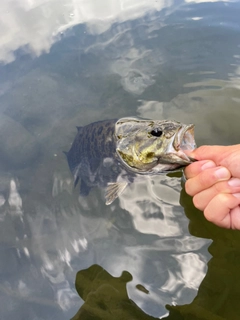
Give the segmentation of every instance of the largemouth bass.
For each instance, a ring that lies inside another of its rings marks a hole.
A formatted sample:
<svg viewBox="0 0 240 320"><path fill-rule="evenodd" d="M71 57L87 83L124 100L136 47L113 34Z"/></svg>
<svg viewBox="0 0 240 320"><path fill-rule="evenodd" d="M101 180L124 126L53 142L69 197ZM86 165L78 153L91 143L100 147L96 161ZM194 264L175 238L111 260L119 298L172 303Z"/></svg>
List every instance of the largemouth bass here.
<svg viewBox="0 0 240 320"><path fill-rule="evenodd" d="M69 151L66 153L69 167L74 177L74 186L81 180L80 189L80 195L87 195L92 187L99 186L105 189L105 194L106 204L109 205L121 194L128 184L133 182L137 176L144 175L155 175L169 171L173 171L194 161L184 153L187 150L193 150L196 146L194 136L194 124L187 125L182 123L170 120L144 120L136 118L122 118L118 120L106 120L92 123L83 127L77 127L78 132Z"/></svg>

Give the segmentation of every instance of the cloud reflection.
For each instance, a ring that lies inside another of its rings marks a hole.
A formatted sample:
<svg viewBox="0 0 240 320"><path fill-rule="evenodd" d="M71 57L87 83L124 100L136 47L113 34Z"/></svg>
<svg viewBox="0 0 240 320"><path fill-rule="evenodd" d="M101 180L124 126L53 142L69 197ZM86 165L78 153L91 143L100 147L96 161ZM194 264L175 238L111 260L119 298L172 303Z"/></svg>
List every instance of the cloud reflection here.
<svg viewBox="0 0 240 320"><path fill-rule="evenodd" d="M215 2L233 2L235 1L223 0L185 0L185 2L190 3L194 2L195 3L199 3L210 2L208 3Z"/></svg>
<svg viewBox="0 0 240 320"><path fill-rule="evenodd" d="M159 11L172 4L172 0L163 0L159 1L151 0L144 0L140 1L134 0L120 0L114 1L108 0L104 1L104 5L97 0L85 1L87 0L77 1L72 0L50 1L41 0L35 1L23 0L20 2L2 0L0 6L1 16L0 41L0 61L7 63L12 62L15 58L15 51L20 48L30 54L37 56L49 51L53 43L57 41L61 38L61 33L74 26L80 24L86 24L88 31L93 34L98 34L103 32L110 28L113 23L117 22L121 22L138 18L152 11Z"/></svg>
<svg viewBox="0 0 240 320"><path fill-rule="evenodd" d="M15 180L13 179L11 179L10 184L10 191L8 201L9 204L11 209L13 209L10 211L14 214L22 216L22 199L19 193L18 192Z"/></svg>
<svg viewBox="0 0 240 320"><path fill-rule="evenodd" d="M206 269L206 261L202 261L199 255L193 252L189 252L187 253L179 254L174 256L177 261L178 261L180 269L182 283L183 283L185 287L190 288L197 290L205 275Z"/></svg>
<svg viewBox="0 0 240 320"><path fill-rule="evenodd" d="M39 305L48 301L65 312L73 308L75 303L78 299L72 283L77 269L87 267L96 262L108 269L113 275L126 270L132 273L134 281L130 283L128 289L130 297L146 312L150 313L150 306L155 306L155 315L165 314L164 305L171 302L168 297L172 295L177 302L181 301L186 302L183 290L188 290L193 298L205 271L202 259L198 251L205 245L207 241L184 236L183 224L187 225L187 221L182 212L177 210L180 186L180 181L176 178L170 178L164 175L157 179L136 183L124 194L120 198L120 208L115 204L107 208L94 189L92 197L98 197L97 207L90 197L85 199L88 208L81 205L69 189L69 176L56 171L53 175L52 183L56 192L51 193L50 187L51 205L48 209L45 203L37 205L38 201L34 201L34 210L29 214L23 216L24 224L29 231L28 236L19 237L17 244L20 253L21 263L27 258L25 268L27 272L21 273L18 291L23 287L23 293L20 298L26 301L31 301L32 295ZM18 183L12 178L9 182L11 208L23 208L26 213L29 204L19 200ZM139 283L145 285L150 294L146 296L135 287ZM37 289L52 293L37 300L42 296ZM16 286L9 284L14 291ZM133 224L127 224L129 219ZM92 217L93 211L97 215ZM188 253L193 250L193 255ZM199 273L196 277L195 270Z"/></svg>
<svg viewBox="0 0 240 320"><path fill-rule="evenodd" d="M120 195L120 206L132 215L134 225L137 230L142 233L155 234L161 236L161 237L182 235L182 231L175 216L172 209L179 205L179 194L180 184L179 179L172 179L163 175L161 176L155 177L153 181L150 179L144 179L131 185L128 190L129 191ZM175 190L173 189L175 184Z"/></svg>

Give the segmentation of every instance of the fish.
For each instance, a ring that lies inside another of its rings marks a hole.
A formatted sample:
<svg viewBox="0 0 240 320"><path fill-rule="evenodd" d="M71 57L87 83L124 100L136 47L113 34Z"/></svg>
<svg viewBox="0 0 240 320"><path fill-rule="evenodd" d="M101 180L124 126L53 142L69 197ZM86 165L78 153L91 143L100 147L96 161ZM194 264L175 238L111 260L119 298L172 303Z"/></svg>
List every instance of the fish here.
<svg viewBox="0 0 240 320"><path fill-rule="evenodd" d="M191 163L196 160L187 155L184 151L191 151L196 148L194 133L194 125L181 123L174 120L155 120L130 117L132 118L125 118L97 121L82 127L77 127L77 133L69 151L65 152L70 170L74 178L74 186L76 186L80 179L80 195L87 196L92 188L97 186L105 190L105 201L106 205L110 205L125 189L130 184L138 177L145 175L149 176L156 175L176 170Z"/></svg>

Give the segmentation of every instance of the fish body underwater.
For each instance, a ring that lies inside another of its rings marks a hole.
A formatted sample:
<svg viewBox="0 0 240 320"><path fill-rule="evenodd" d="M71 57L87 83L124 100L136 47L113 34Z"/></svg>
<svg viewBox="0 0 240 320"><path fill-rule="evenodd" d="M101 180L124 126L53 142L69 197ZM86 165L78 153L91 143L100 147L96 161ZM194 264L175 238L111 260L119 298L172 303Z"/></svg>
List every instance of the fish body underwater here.
<svg viewBox="0 0 240 320"><path fill-rule="evenodd" d="M187 150L192 150L196 148L194 137L194 125L190 124L186 125L176 121L170 120L146 120L135 118L123 118L118 119L100 121L89 124L83 127L78 127L78 132L69 151L66 154L69 166L74 178L74 184L77 185L80 179L80 195L88 195L92 187L98 186L105 189L105 194L106 204L110 204L121 194L128 184L133 182L137 176L144 175L157 175L164 172L173 171L194 161L184 153Z"/></svg>

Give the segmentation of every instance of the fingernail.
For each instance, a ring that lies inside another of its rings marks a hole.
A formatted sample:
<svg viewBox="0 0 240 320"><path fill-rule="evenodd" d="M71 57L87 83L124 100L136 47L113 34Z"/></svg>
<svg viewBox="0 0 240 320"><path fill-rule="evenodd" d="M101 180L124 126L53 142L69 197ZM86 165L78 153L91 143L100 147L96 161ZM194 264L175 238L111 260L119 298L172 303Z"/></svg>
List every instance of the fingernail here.
<svg viewBox="0 0 240 320"><path fill-rule="evenodd" d="M235 193L231 195L235 196L233 197L240 198L240 193Z"/></svg>
<svg viewBox="0 0 240 320"><path fill-rule="evenodd" d="M240 187L240 179L237 178L233 178L228 181L228 185L232 187Z"/></svg>
<svg viewBox="0 0 240 320"><path fill-rule="evenodd" d="M228 170L224 167L223 167L219 169L214 172L215 178L216 176L219 180L221 179L223 180L231 177L228 176L230 175Z"/></svg>
<svg viewBox="0 0 240 320"><path fill-rule="evenodd" d="M213 161L209 161L204 164L203 165L201 168L203 170L210 168L216 167L216 165Z"/></svg>

